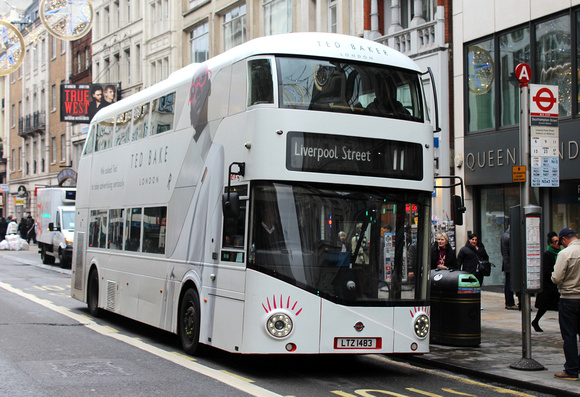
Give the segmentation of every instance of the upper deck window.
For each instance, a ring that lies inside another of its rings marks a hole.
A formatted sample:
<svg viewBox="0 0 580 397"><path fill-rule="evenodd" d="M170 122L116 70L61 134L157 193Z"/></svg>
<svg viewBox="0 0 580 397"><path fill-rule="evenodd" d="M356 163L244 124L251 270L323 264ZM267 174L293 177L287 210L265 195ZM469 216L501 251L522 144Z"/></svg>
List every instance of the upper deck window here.
<svg viewBox="0 0 580 397"><path fill-rule="evenodd" d="M151 121L152 125L152 134L159 134L173 129L175 96L175 92L172 92L153 101Z"/></svg>
<svg viewBox="0 0 580 397"><path fill-rule="evenodd" d="M101 151L112 147L113 130L115 119L114 117L111 117L98 123L96 134L96 151Z"/></svg>
<svg viewBox="0 0 580 397"><path fill-rule="evenodd" d="M128 111L118 115L116 119L115 134L115 147L126 143L130 141L131 139L130 133L131 129L131 118L132 112Z"/></svg>
<svg viewBox="0 0 580 397"><path fill-rule="evenodd" d="M133 140L141 139L148 136L149 126L149 103L133 108Z"/></svg>
<svg viewBox="0 0 580 397"><path fill-rule="evenodd" d="M84 151L84 155L90 154L93 153L95 142L95 132L97 128L97 124L91 124L89 128L89 131L87 135L87 138ZM53 153L56 153L56 147L54 143L53 148ZM56 162L56 159L53 161Z"/></svg>
<svg viewBox="0 0 580 397"><path fill-rule="evenodd" d="M273 84L271 63L269 59L256 59L248 62L249 95L248 100L248 106L266 103L273 103Z"/></svg>
<svg viewBox="0 0 580 397"><path fill-rule="evenodd" d="M397 69L385 66L360 63L347 63L343 61L332 60L278 57L280 107L285 108L336 112L402 119L423 122L424 119L420 80L417 72Z"/></svg>

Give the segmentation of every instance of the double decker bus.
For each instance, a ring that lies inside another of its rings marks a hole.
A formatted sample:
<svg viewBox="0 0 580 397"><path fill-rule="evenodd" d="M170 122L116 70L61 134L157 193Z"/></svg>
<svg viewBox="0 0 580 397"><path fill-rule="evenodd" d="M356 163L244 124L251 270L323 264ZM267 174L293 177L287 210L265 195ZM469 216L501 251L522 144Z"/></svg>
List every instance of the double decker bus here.
<svg viewBox="0 0 580 397"><path fill-rule="evenodd" d="M106 310L177 334L186 353L194 354L202 344L232 352L246 354L395 353L426 353L429 348L428 263L431 199L433 188L433 129L428 118L420 68L409 58L381 44L356 37L321 33L293 33L255 39L200 64L190 65L170 75L168 79L100 110L92 120L79 166L71 288L72 297L85 302L94 317Z"/></svg>

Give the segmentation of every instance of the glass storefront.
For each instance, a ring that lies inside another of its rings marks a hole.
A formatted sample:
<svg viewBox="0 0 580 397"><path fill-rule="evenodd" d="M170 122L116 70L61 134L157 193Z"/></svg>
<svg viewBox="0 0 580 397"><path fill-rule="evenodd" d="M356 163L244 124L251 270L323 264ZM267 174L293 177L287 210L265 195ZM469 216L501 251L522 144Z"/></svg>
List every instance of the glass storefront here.
<svg viewBox="0 0 580 397"><path fill-rule="evenodd" d="M473 132L496 130L502 127L516 125L519 121L519 83L514 77L514 70L519 63L529 63L532 67L531 83L559 86L559 113L561 117L573 116L573 101L580 89L573 84L572 58L580 59L580 47L573 45L572 31L580 32L580 10L573 15L567 14L536 22L502 33L497 33L491 38L467 44L465 48L465 68L466 131ZM576 40L580 44L580 35Z"/></svg>
<svg viewBox="0 0 580 397"><path fill-rule="evenodd" d="M517 64L530 62L530 35L529 28L525 28L510 32L499 36L500 78L501 90L500 101L501 105L500 112L500 122L501 126L509 126L519 124L519 82L513 78L514 69Z"/></svg>
<svg viewBox="0 0 580 397"><path fill-rule="evenodd" d="M538 78L534 80L541 84L558 86L559 106L559 116L571 116L572 83L571 78L571 35L570 18L567 14L563 16L535 25L536 43L536 71Z"/></svg>
<svg viewBox="0 0 580 397"><path fill-rule="evenodd" d="M506 185L502 187L483 187L479 189L480 195L479 217L481 224L480 240L484 245L492 263L496 265L492 270L492 274L484 280L484 285L503 285L504 275L501 269L502 259L500 245L500 238L509 225L509 217L510 207L520 204L519 189L516 185ZM549 190L550 203L545 205L544 214L550 217L551 229L557 233L564 227L570 227L580 232L580 180L573 181L560 181L560 187ZM543 239L550 230L546 230L542 232Z"/></svg>
<svg viewBox="0 0 580 397"><path fill-rule="evenodd" d="M552 228L557 234L563 227L569 227L577 231L580 231L580 180L574 180L572 181L560 181L560 187L555 189L550 189L551 216Z"/></svg>
<svg viewBox="0 0 580 397"><path fill-rule="evenodd" d="M475 131L485 129L490 129L495 127L495 114L494 110L495 106L494 84L495 74L494 51L494 40L487 40L468 47L467 51L468 57L467 62L468 110L467 118L469 131Z"/></svg>
<svg viewBox="0 0 580 397"><path fill-rule="evenodd" d="M551 230L542 230L542 245L549 231L559 232L563 227L570 227L580 232L580 146L577 132L580 126L580 7L574 7L569 10L524 23L465 44L464 50L465 148L470 150L474 160L465 175L466 186L471 186L478 205L474 210L475 228L490 257L490 261L496 265L490 277L485 278L484 285L503 285L504 277L501 267L500 237L508 227L510 207L520 204L519 185L510 183L512 176L509 169L511 165L517 165L516 149L519 141L514 141L520 119L519 98L519 84L513 73L519 63L526 62L532 67L530 84L557 85L560 117L559 131L560 187L532 189L532 194L538 195L532 202L540 202L543 212L543 227ZM466 236L458 236L458 242L465 241Z"/></svg>
<svg viewBox="0 0 580 397"><path fill-rule="evenodd" d="M484 284L489 285L503 285L504 279L504 275L501 268L502 259L501 255L500 242L501 235L506 231L509 224L509 217L510 207L520 204L519 187L509 185L504 187L482 188L480 192L481 201L480 206L481 232L480 240L484 245L489 257L489 261L495 265L490 276L484 279Z"/></svg>

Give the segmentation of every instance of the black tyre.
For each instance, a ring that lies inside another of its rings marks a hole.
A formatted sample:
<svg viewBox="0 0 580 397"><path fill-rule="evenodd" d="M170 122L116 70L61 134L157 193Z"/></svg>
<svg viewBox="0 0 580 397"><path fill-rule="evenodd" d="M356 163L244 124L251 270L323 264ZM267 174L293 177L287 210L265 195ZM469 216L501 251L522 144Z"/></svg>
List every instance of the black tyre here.
<svg viewBox="0 0 580 397"><path fill-rule="evenodd" d="M55 258L52 256L47 254L46 251L45 247L43 246L41 250L41 256L43 264L49 264L51 265L55 263Z"/></svg>
<svg viewBox="0 0 580 397"><path fill-rule="evenodd" d="M69 268L71 265L64 255L64 254L63 250L59 248L59 258L60 266L63 268Z"/></svg>
<svg viewBox="0 0 580 397"><path fill-rule="evenodd" d="M179 315L179 335L183 350L190 355L195 355L199 348L200 324L200 307L198 293L193 289L188 289L183 296L180 306Z"/></svg>
<svg viewBox="0 0 580 397"><path fill-rule="evenodd" d="M90 314L95 317L99 317L103 311L98 307L99 293L99 285L98 274L96 270L92 270L89 275L87 286L87 303Z"/></svg>

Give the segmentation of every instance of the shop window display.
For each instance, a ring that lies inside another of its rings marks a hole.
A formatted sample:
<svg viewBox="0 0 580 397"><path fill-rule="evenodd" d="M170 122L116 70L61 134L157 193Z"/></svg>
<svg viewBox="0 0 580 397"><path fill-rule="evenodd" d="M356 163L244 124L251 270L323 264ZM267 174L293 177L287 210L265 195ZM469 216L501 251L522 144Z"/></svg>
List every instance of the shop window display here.
<svg viewBox="0 0 580 397"><path fill-rule="evenodd" d="M493 188L487 188L481 189L481 203L480 207L481 231L481 236L480 240L484 245L489 256L489 261L497 265L492 268L492 274L484 280L486 285L503 285L504 279L504 275L501 269L502 258L501 255L500 243L501 235L506 231L509 224L509 215L510 207L520 204L519 187L511 187Z"/></svg>

